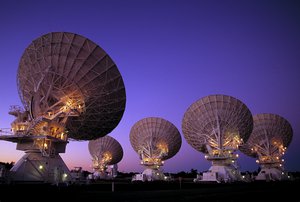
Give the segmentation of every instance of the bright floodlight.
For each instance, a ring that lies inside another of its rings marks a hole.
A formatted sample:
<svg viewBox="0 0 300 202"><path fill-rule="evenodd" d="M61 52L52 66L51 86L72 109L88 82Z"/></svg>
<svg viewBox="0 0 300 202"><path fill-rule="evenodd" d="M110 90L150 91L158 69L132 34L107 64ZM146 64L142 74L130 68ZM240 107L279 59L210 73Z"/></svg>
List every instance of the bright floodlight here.
<svg viewBox="0 0 300 202"><path fill-rule="evenodd" d="M245 144L241 147L241 151L249 156L258 158L257 161L261 168L260 172L256 178L256 180L281 180L287 177L284 171L284 166L283 168L284 160L282 157L285 153L287 148L292 140L293 132L292 128L288 121L282 117L278 115L274 114L258 114L253 117L254 123L253 131L250 137Z"/></svg>
<svg viewBox="0 0 300 202"><path fill-rule="evenodd" d="M163 174L160 168L164 164L164 160L170 159L172 157L178 152L181 146L182 141L181 136L178 130L173 124L166 120L161 118L153 117L148 117L150 118L145 118L135 123L130 132L130 141L133 148L139 155L141 160L141 164L147 168L142 174L142 179L132 179L135 180L146 180L150 181L155 180L164 180L167 178Z"/></svg>
<svg viewBox="0 0 300 202"><path fill-rule="evenodd" d="M2 136L1 139L17 143L17 149L25 151L26 155L12 168L14 180L57 182L70 180L70 172L58 154L64 152L69 137L75 140L90 140L105 136L115 128L121 120L125 107L126 98L124 84L117 66L103 49L89 39L76 34L65 32L52 32L35 39L26 49L21 58L19 66L17 79L19 94L25 109L14 106L10 109L10 114L16 117L15 121L11 124L14 135Z"/></svg>
<svg viewBox="0 0 300 202"><path fill-rule="evenodd" d="M104 136L106 137L97 138L99 139L89 141L88 145L89 151L92 157L94 173L94 177L104 179L108 177L113 177L113 173L111 171L110 175L107 175L106 171L109 165L114 165L118 163L122 160L123 154L123 150L119 142L113 138L109 136Z"/></svg>
<svg viewBox="0 0 300 202"><path fill-rule="evenodd" d="M212 166L208 173L203 173L203 181L233 181L240 180L241 177L237 168L237 157L234 153L242 143L242 142L247 140L251 133L253 125L252 115L246 105L239 100L233 97L225 95L209 95L197 101L190 106L185 113L182 123L182 128L184 136L188 143L195 149L201 152L205 153L205 159L212 161Z"/></svg>

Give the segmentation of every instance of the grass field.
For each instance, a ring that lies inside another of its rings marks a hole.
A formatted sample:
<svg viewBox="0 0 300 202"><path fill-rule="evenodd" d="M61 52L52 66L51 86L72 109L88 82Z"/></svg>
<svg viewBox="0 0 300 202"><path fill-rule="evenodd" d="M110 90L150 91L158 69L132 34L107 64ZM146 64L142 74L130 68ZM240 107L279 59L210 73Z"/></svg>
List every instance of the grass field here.
<svg viewBox="0 0 300 202"><path fill-rule="evenodd" d="M184 202L189 201L228 201L232 202L239 201L251 201L255 202L262 201L291 201L300 202L300 181L268 182L237 183L233 184L197 184L190 182L182 182L180 187L179 181L169 182L133 183L124 181L115 181L114 183L107 181L88 184L77 184L66 186L56 186L45 184L14 184L8 185L4 184L0 185L0 202L11 201L16 201L20 199L27 201L47 201L51 200L60 201L64 199L68 201L87 201L91 200L96 201L106 201L104 202L115 201L132 202L180 201Z"/></svg>

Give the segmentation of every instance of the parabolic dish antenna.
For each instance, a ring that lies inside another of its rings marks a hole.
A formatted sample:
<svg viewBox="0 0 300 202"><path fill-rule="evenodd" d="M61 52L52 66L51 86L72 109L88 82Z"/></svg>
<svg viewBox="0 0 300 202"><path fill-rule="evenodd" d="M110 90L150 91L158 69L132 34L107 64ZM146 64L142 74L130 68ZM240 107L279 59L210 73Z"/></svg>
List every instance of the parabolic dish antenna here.
<svg viewBox="0 0 300 202"><path fill-rule="evenodd" d="M104 136L106 137L97 138L99 139L89 141L88 147L90 153L94 160L95 159L106 161L105 162L106 165L111 165L119 163L122 160L123 156L123 150L119 142L113 138L109 136Z"/></svg>
<svg viewBox="0 0 300 202"><path fill-rule="evenodd" d="M237 169L235 169L237 155L233 155L233 152L236 151L241 144L248 139L251 133L253 126L252 114L245 104L233 97L225 95L211 95L200 99L190 106L185 113L182 123L182 128L184 136L188 143L195 149L206 154L205 158L211 161L213 165L210 170L212 172L219 173L215 175L215 179L206 179L205 172L203 176L203 180L211 181L225 181L229 180L233 181L239 178Z"/></svg>
<svg viewBox="0 0 300 202"><path fill-rule="evenodd" d="M104 136L106 137L97 138L99 139L89 141L88 147L90 153L92 157L93 164L94 174L101 178L105 178L107 177L106 170L108 165L113 165L118 163L122 160L123 156L123 151L122 147L118 141L113 138L109 136Z"/></svg>
<svg viewBox="0 0 300 202"><path fill-rule="evenodd" d="M239 149L244 153L249 156L258 158L257 163L261 166L261 170L256 179L259 180L281 180L286 178L283 165L284 161L282 157L285 153L287 148L292 140L293 132L292 128L289 122L281 116L274 114L264 113L266 114L258 114L253 117L254 124L252 133L250 137L244 145Z"/></svg>
<svg viewBox="0 0 300 202"><path fill-rule="evenodd" d="M148 117L150 118L145 118L135 123L130 132L130 141L133 148L140 156L141 162L147 169L143 173L149 181L156 180L163 180L165 177L159 169L164 163L164 160L170 159L172 157L178 152L181 146L182 141L181 136L177 128L170 122L164 119L156 117Z"/></svg>
<svg viewBox="0 0 300 202"><path fill-rule="evenodd" d="M19 66L17 79L20 98L26 110L30 112L31 117L35 119L46 114L50 116L59 116L63 113L68 116L65 125L68 132L68 137L77 140L89 140L104 136L110 132L117 126L121 119L124 112L126 100L125 89L122 77L116 65L106 52L96 44L90 40L77 34L65 32L53 32L44 35L33 41L26 49L21 58Z"/></svg>
<svg viewBox="0 0 300 202"><path fill-rule="evenodd" d="M55 183L66 182L72 179L70 172L58 153L64 153L68 138L79 140L92 140L106 135L118 125L124 113L126 98L124 84L119 71L115 64L105 51L92 41L80 35L66 32L53 32L44 35L33 41L25 50L20 61L17 78L19 94L25 109L14 106L10 109L10 114L17 117L11 125L13 135L1 136L0 139L17 143L17 149L25 151L25 155L15 165L12 169L12 179L16 181L41 181Z"/></svg>

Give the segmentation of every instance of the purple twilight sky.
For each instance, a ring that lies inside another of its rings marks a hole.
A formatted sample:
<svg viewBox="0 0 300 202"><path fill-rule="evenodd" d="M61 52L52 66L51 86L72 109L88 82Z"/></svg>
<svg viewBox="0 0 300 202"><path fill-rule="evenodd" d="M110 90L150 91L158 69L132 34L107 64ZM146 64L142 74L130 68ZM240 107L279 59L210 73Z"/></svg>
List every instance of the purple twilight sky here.
<svg viewBox="0 0 300 202"><path fill-rule="evenodd" d="M49 32L62 31L72 32L85 36L101 46L116 63L123 77L127 95L126 109L123 118L117 127L110 135L120 142L124 150L124 156L119 165L120 171L142 171L138 156L131 147L129 140L129 132L134 123L145 117L157 116L170 120L182 133L181 124L184 113L191 104L202 97L212 94L226 94L236 97L245 103L253 114L262 113L273 113L281 115L291 123L294 131L294 137L285 157L287 171L300 171L300 46L300 1L251 0L221 1L181 0L128 0L68 1L64 0L54 1L28 1L4 0L0 2L0 23L1 27L0 50L0 128L8 128L13 119L8 113L10 105L21 104L16 87L16 76L19 60L25 49L34 39ZM182 135L183 143L178 154L165 163L164 170L168 172L189 171L193 168L202 171L209 169L210 163L205 160L203 154L198 152L188 145ZM91 158L85 141L81 142L70 142L67 147L67 152L61 155L69 167L80 166L91 172ZM0 141L0 161L8 162L17 160L25 153L15 150L16 144ZM254 170L258 168L254 160L241 154L239 160L241 170Z"/></svg>

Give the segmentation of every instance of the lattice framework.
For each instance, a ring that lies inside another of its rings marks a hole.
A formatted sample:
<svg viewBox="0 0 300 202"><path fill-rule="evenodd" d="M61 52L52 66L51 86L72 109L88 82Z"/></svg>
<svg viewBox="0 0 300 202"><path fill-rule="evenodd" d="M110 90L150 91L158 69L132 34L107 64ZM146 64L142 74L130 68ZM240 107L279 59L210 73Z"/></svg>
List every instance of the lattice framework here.
<svg viewBox="0 0 300 202"><path fill-rule="evenodd" d="M66 32L53 32L42 36L32 42L25 51L20 61L17 79L20 98L26 110L30 112L33 120L39 117L45 117L52 120L56 117L64 117L59 122L66 126L69 138L80 140L88 140L103 136L109 133L117 126L123 115L126 101L125 88L121 75L116 65L104 50L92 41L80 35Z"/></svg>
<svg viewBox="0 0 300 202"><path fill-rule="evenodd" d="M233 97L225 95L210 95L198 100L189 107L185 113L182 123L182 128L184 136L188 143L195 149L201 152L208 153L210 157L214 156L223 157L228 157L232 156L232 152L236 150L241 144L249 138L253 127L253 121L251 112L243 102Z"/></svg>
<svg viewBox="0 0 300 202"><path fill-rule="evenodd" d="M130 132L130 141L132 146L135 151L139 154L143 164L148 164L163 165L162 161L170 158L174 156L179 150L181 146L181 136L177 128L170 122L164 119L156 117L148 117L150 118L145 118L135 123Z"/></svg>
<svg viewBox="0 0 300 202"><path fill-rule="evenodd" d="M109 165L113 165L118 163L122 160L123 156L123 151L122 147L118 141L113 138L109 136L104 136L106 137L97 138L99 139L89 141L88 147L91 155L92 156L93 166L96 169L105 170L108 164Z"/></svg>
<svg viewBox="0 0 300 202"><path fill-rule="evenodd" d="M266 114L258 114L253 117L254 123L253 131L250 137L246 143L241 147L241 151L247 155L254 157L258 157L257 162L261 164L279 164L281 167L283 163L282 157L285 153L287 148L292 140L293 132L292 128L290 124L287 120L280 116L275 114L270 114L264 113Z"/></svg>

